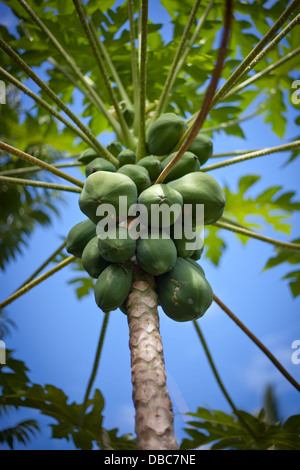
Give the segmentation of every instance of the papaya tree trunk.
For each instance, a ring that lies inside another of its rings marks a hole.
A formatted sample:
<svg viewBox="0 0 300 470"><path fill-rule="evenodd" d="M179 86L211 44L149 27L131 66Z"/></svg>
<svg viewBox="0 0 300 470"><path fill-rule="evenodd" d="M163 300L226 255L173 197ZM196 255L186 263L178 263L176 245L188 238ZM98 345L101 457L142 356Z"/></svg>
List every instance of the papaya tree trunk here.
<svg viewBox="0 0 300 470"><path fill-rule="evenodd" d="M145 273L137 266L133 266L133 278L132 289L127 301L127 310L129 330L129 345L131 353L131 362L133 393L133 400L135 408L135 428L137 436L137 450L174 450L178 449L177 443L174 436L174 419L172 405L166 385L166 376L163 352L163 347L159 329L159 323L157 295L155 289L155 278Z"/></svg>

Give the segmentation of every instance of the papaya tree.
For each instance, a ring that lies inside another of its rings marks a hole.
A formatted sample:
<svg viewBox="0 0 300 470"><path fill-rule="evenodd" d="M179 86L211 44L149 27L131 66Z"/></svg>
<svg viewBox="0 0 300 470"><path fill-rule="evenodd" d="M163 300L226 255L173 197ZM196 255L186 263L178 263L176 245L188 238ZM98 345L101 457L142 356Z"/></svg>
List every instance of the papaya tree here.
<svg viewBox="0 0 300 470"><path fill-rule="evenodd" d="M260 179L258 174L241 175L239 163L268 160L268 169L272 173L272 159L278 152L289 153L288 164L294 164L300 150L300 141L297 137L286 139L286 130L293 120L299 122L297 66L300 51L299 44L300 0L246 2L238 0L125 1L69 0L11 0L4 3L11 18L10 26L1 25L0 47L2 51L0 72L2 88L0 193L1 201L1 269L6 270L10 261L25 252L38 224L51 226L54 214L63 213L64 194L69 195L79 214L47 259L0 304L4 325L13 302L67 266L78 276L72 280L79 298L90 295L103 317L99 341L92 370L82 403L69 403L66 393L53 385L40 385L30 379L26 366L8 351L0 372L2 393L0 410L26 408L39 411L53 419L52 437L70 440L80 449L166 450L193 449L205 444L217 449L299 449L300 418L296 414L285 421L268 421L263 410L256 415L240 410L224 385L202 331L201 322L216 304L261 351L293 390L300 391L299 383L271 351L218 296L213 281L206 274L206 260L218 267L228 242L225 233L234 234L244 245L251 239L276 250L265 262L266 270L284 263L299 264L300 243L288 219L300 206L289 189L273 185L254 197L247 194ZM163 316L179 325L192 324L231 414L199 407L191 416L186 432L190 438L178 443L174 433L174 411L168 388L160 321ZM114 311L127 320L131 363L132 396L135 409L135 438L126 434L118 437L116 429L108 430L103 426L104 399L99 389L92 394L104 341ZM219 136L247 139L242 126L258 116L261 120L260 135L271 129L281 144L258 148L251 142L248 149L215 152L214 147ZM29 419L1 431L0 440L12 447L16 441L24 443L39 429L37 421ZM294 270L284 276L295 299L300 293L300 271ZM162 205L180 208L170 212L167 224L158 210L156 225L148 219L152 207L158 208ZM191 222L192 238L176 235L176 228L184 226L183 215ZM152 12L160 5L168 15L168 22L163 26ZM237 183L237 193L221 180L229 169ZM261 233L264 227L289 235L288 241ZM141 224L138 213L142 206L147 209L146 222ZM55 299L62 316L66 308L62 300ZM102 238L99 227L104 219L108 228ZM142 237L143 229L154 228L150 237ZM169 40L163 28L172 25ZM197 205L205 209L198 219ZM125 217L120 198L125 198ZM189 240L198 241L189 248Z"/></svg>

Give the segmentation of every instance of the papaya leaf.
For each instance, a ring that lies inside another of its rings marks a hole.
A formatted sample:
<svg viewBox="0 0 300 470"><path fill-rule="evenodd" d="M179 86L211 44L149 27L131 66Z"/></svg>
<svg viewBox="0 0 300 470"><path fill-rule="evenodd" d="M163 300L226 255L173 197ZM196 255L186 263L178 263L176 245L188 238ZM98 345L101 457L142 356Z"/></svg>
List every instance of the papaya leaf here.
<svg viewBox="0 0 300 470"><path fill-rule="evenodd" d="M118 429L116 428L113 429L108 431L103 428L102 431L102 438L101 440L103 443L104 439L104 433L108 436L110 447L111 448L115 450L136 450L136 439L133 438L131 434L125 434L121 436L117 436L118 433ZM106 450L104 446L100 447L104 450Z"/></svg>
<svg viewBox="0 0 300 470"><path fill-rule="evenodd" d="M269 259L264 268L265 270L273 267L277 266L282 263L287 262L293 265L295 264L299 264L300 262L300 256L299 252L288 250L281 248L277 247L276 250L277 255ZM295 243L299 244L300 242L300 238L296 238L298 239L293 239L292 242Z"/></svg>
<svg viewBox="0 0 300 470"><path fill-rule="evenodd" d="M17 326L15 322L10 318L9 318L4 310L0 310L0 340L2 340L2 339L10 334L12 329L16 329Z"/></svg>
<svg viewBox="0 0 300 470"><path fill-rule="evenodd" d="M236 124L235 124L228 127L224 128L224 132L228 135L232 135L245 139L245 135L240 125Z"/></svg>
<svg viewBox="0 0 300 470"><path fill-rule="evenodd" d="M284 138L286 123L287 121L285 113L286 113L286 104L285 104L282 90L277 86L276 92L271 94L271 97L269 105L271 110L267 114L264 122L271 123L272 129L280 138Z"/></svg>
<svg viewBox="0 0 300 470"><path fill-rule="evenodd" d="M290 288L292 293L294 297L296 297L300 295L300 271L294 271L284 276L283 279L293 279L289 283Z"/></svg>
<svg viewBox="0 0 300 470"><path fill-rule="evenodd" d="M19 423L15 426L0 430L0 443L6 443L12 450L16 442L26 445L31 439L40 429L38 423L34 420L27 420Z"/></svg>
<svg viewBox="0 0 300 470"><path fill-rule="evenodd" d="M103 440L113 449L135 449L135 441L129 433L118 437L118 429L107 430L102 427L103 419L104 399L100 391L96 389L93 397L88 400L85 414L80 429L78 423L82 408L82 403L70 402L68 396L59 388L49 384L44 386L31 383L27 375L28 369L24 363L13 357L13 351L7 350L7 356L6 365L0 365L0 410L7 409L12 406L17 409L22 407L39 411L44 415L55 420L55 423L50 424L53 438L71 440L77 448L87 450L104 445ZM20 425L0 431L0 442L5 442L12 447L15 441L25 444L39 427L37 421L29 420Z"/></svg>
<svg viewBox="0 0 300 470"><path fill-rule="evenodd" d="M292 151L290 156L288 160L286 161L285 165L286 165L292 162L297 158L300 153L300 149L295 149L297 150ZM295 119L294 121L296 126L299 126L300 124L300 115L298 115ZM295 140L299 138L298 136Z"/></svg>
<svg viewBox="0 0 300 470"><path fill-rule="evenodd" d="M288 250L281 248L276 248L276 255L268 260L264 268L264 270L272 268L277 266L283 263L288 263L292 265L300 264L300 256L299 252ZM296 270L296 271L291 272L281 278L284 279L292 279L289 283L290 288L293 296L296 297L300 295L300 271ZM293 240L294 243L300 243L300 238L296 238L298 239Z"/></svg>
<svg viewBox="0 0 300 470"><path fill-rule="evenodd" d="M297 158L300 154L300 150L296 150L292 152L290 157L286 163L286 164L290 163Z"/></svg>
<svg viewBox="0 0 300 470"><path fill-rule="evenodd" d="M11 259L15 259L17 255L21 253L28 243L31 234L37 224L45 226L51 224L51 216L53 212L58 212L53 203L55 199L62 201L64 200L53 191L44 192L40 192L34 188L29 189L18 186L7 185L3 183L0 186L0 203L2 208L0 218L0 231L1 235L0 250L0 268L4 269Z"/></svg>
<svg viewBox="0 0 300 470"><path fill-rule="evenodd" d="M135 442L130 435L118 436L118 429L107 430L103 428L104 399L98 389L88 403L88 411L79 430L78 419L83 405L71 401L63 391L52 385L43 386L29 382L26 365L14 359L9 352L7 365L0 368L0 407L25 407L40 411L56 422L52 426L52 437L73 441L76 448L91 449L97 446L103 449L135 449ZM222 412L199 409L186 431L191 440L183 440L182 448L195 448L204 444L216 449L266 449L270 448L299 449L299 416L294 416L282 424L269 426L264 419L263 411L256 417L242 411L238 412L253 430L257 438L253 439L237 418ZM27 98L20 100L20 93L8 86L9 106L2 107L1 131L8 142L48 161L56 161L67 151L87 148L73 134L47 115L44 109ZM171 98L166 110L187 117L200 109L206 86L212 74L217 54L216 41L223 25L224 1L215 0L214 5L174 84ZM53 57L60 67L66 67L64 60L17 0L4 0L4 4L13 11L13 33L1 25L0 33L31 67L38 67L38 72L65 103L76 106L78 95L74 81L69 82L58 68L49 65L48 58ZM291 83L297 62L291 61L246 89L227 98L209 116L206 126L216 126L233 118L238 118L257 98L265 103L266 120L273 132L281 137L285 134L287 118L295 106L291 100ZM236 194L226 188L227 202L225 215L238 223L261 229L265 224L276 230L290 234L290 218L299 208L299 203L294 201L294 192L284 192L281 186L275 186L256 195L253 186L259 177L251 175L241 180ZM1 238L4 248L0 245L1 266L5 265L21 252L35 226L49 224L56 209L57 196L54 192L47 197L45 192L32 190L11 193L4 187L2 193L4 203L0 219L4 234ZM35 12L51 31L90 82L107 109L111 110L111 101L78 18L72 2L28 0ZM161 32L161 24L148 23L147 77L147 112L150 117L161 92L193 4L193 0L161 0L171 19L172 27L168 39ZM286 0L248 2L240 0L235 2L235 20L232 28L230 45L221 78L226 80L241 61L241 57L246 57L286 7ZM131 51L126 1L116 6L114 0L88 0L85 4L128 95L133 98L131 74ZM284 40L284 45L279 44L247 74L248 77L262 70L299 45L299 33L295 27ZM87 121L92 132L100 139L103 131L111 130L101 113L81 95L78 115ZM206 255L217 265L226 246L216 227L207 227ZM76 285L79 299L93 289L94 280L84 277L79 259L76 265L77 277L69 282ZM26 74L4 53L2 66L20 80L26 80ZM295 271L286 275L294 294L298 295L299 273ZM282 257L282 252L278 252L278 257L267 263L271 267L285 261L293 265L297 263L293 257ZM27 165L5 155L3 168L19 168ZM242 138L248 133L238 124L226 130L227 134ZM208 2L201 2L195 23L199 21ZM8 440L11 444L17 432L10 429ZM109 76L119 101L121 97L112 77ZM41 96L52 105L50 98L41 91ZM20 442L28 437L21 433ZM297 157L294 151L290 161ZM138 22L135 18L135 26L138 31ZM258 218L259 223L248 218ZM30 433L30 425L24 432Z"/></svg>
<svg viewBox="0 0 300 470"><path fill-rule="evenodd" d="M0 409L7 409L7 407L11 407L18 408L21 404L21 400L20 398L23 392L27 387L29 383L29 379L27 374L29 371L25 364L21 361L14 358L14 351L7 349L6 352L6 364L0 364L0 388L1 392L0 399ZM8 400L7 396L14 397Z"/></svg>
<svg viewBox="0 0 300 470"><path fill-rule="evenodd" d="M78 299L80 299L85 296L90 294L94 289L94 280L91 278L83 277L79 277L69 281L69 284L79 284L76 288L76 294Z"/></svg>
<svg viewBox="0 0 300 470"><path fill-rule="evenodd" d="M83 267L81 261L81 259L77 259L73 264L72 262L72 270L79 274L78 275L78 276L74 278L67 282L71 285L75 284L77 284L76 289L76 294L78 299L80 299L85 296L88 295L94 291L94 287L95 279L82 275L83 273L86 274L86 272ZM58 259L59 262L60 258L66 256L64 255L60 255Z"/></svg>
<svg viewBox="0 0 300 470"><path fill-rule="evenodd" d="M280 450L300 450L299 436L300 428L300 415L296 415L289 418L285 423L267 424L263 417L264 413L260 412L259 416L254 416L242 410L237 411L239 415L252 431L251 436L243 423L234 416L218 411L199 408L197 413L188 413L188 416L192 416L194 420L188 422L189 427L184 430L192 439L183 439L179 450L196 449L200 446L211 444L211 450L266 450L270 448L274 448Z"/></svg>
<svg viewBox="0 0 300 470"><path fill-rule="evenodd" d="M1 235L0 248L0 267L3 271L9 262L23 252L29 242L31 234L37 225L45 226L50 225L54 215L59 216L60 211L59 204L64 204L64 197L61 192L1 183L0 188L0 202L1 206L0 221L0 231ZM1 111L3 122L0 133L8 143L46 162L55 163L64 153L81 148L74 145L74 135L67 128L60 131L55 120L46 115L35 117L27 113L22 113L19 97L13 93L10 97L9 106L2 106ZM33 166L16 157L2 153L0 167L2 171L24 169ZM22 177L36 180L53 181L53 176L43 171L23 173Z"/></svg>
<svg viewBox="0 0 300 470"><path fill-rule="evenodd" d="M210 259L213 264L217 266L223 253L226 248L226 245L222 238L219 235L219 228L212 226L208 226L210 227L206 227L205 239L204 240L205 252L205 256Z"/></svg>
<svg viewBox="0 0 300 470"><path fill-rule="evenodd" d="M276 186L268 188L261 193L253 196L249 196L245 194L261 177L254 175L249 175L240 179L237 193L232 193L226 185L224 189L226 196L226 209L223 215L239 223L248 227L263 228L263 224L269 224L274 230L289 234L291 231L291 225L290 218L294 211L300 211L300 202L293 200L296 192L290 191L282 194L282 186ZM253 218L255 216L254 222L250 221L249 217Z"/></svg>
<svg viewBox="0 0 300 470"><path fill-rule="evenodd" d="M265 417L265 421L269 424L275 424L280 421L278 409L278 402L273 386L267 386L265 392L264 397Z"/></svg>

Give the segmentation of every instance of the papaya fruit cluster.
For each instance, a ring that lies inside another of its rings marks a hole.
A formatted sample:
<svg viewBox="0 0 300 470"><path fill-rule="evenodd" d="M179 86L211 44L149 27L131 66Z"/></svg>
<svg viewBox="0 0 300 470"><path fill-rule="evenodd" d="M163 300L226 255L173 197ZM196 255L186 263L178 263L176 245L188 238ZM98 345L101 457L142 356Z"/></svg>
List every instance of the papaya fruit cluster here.
<svg viewBox="0 0 300 470"><path fill-rule="evenodd" d="M158 176L175 155L172 151L187 128L184 120L170 112L159 117L150 127L147 142L148 155L137 162L135 153L131 150L125 149L115 140L106 147L119 161L119 169L91 149L85 150L78 159L85 167L86 180L79 199L79 207L87 218L73 227L68 234L66 244L69 253L81 258L83 267L90 276L97 279L94 289L96 304L105 312L119 308L126 314L126 301L131 289L132 281L132 265L138 265L142 270L155 277L159 303L166 315L179 322L197 319L207 311L213 300L213 292L202 268L196 261L200 259L203 249L199 236L195 229L197 222L197 205L204 204L204 225L212 224L221 217L225 206L225 194L215 179L199 169L212 154L212 141L206 136L200 133L191 146L172 170L162 184L154 184ZM137 232L131 229L136 229L136 216L130 217L131 206L142 207L146 210L146 216ZM187 237L182 215L188 212L194 227ZM108 226L104 236L98 232L97 225L105 217L113 223ZM168 218L163 217L159 207L163 204L177 209L169 212ZM125 207L121 207L120 196L125 196L124 201Z"/></svg>

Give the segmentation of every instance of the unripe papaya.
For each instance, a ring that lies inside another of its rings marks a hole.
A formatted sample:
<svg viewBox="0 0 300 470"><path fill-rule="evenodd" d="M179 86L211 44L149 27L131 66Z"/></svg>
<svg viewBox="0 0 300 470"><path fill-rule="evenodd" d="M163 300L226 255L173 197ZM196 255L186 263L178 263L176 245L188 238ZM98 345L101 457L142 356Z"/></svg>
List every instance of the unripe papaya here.
<svg viewBox="0 0 300 470"><path fill-rule="evenodd" d="M171 271L156 278L158 296L161 306L166 315L175 321L182 322L193 320L202 317L210 306L213 300L213 292L210 285L203 274L193 266L191 262L185 259L178 257L174 266Z"/></svg>
<svg viewBox="0 0 300 470"><path fill-rule="evenodd" d="M147 238L139 238L137 241L136 257L139 265L144 271L152 275L159 276L171 270L176 261L177 255L175 244L171 238L163 238L162 232L157 232L157 238L155 238L149 233Z"/></svg>
<svg viewBox="0 0 300 470"><path fill-rule="evenodd" d="M70 230L67 236L66 241L66 248L67 252L79 258L81 258L84 249L86 245L96 234L96 226L93 222L88 219L77 224Z"/></svg>
<svg viewBox="0 0 300 470"><path fill-rule="evenodd" d="M128 164L135 164L136 159L136 155L132 150L126 149L120 152L117 158L121 166Z"/></svg>
<svg viewBox="0 0 300 470"><path fill-rule="evenodd" d="M106 234L106 238L102 239L98 238L98 249L101 256L106 260L110 262L118 263L122 263L128 261L135 254L136 246L136 239L131 238L127 228L120 226L107 230Z"/></svg>
<svg viewBox="0 0 300 470"><path fill-rule="evenodd" d="M213 144L209 137L205 134L199 133L192 144L191 145L188 150L196 155L199 161L200 165L202 165L206 163L208 159L212 156L213 150Z"/></svg>
<svg viewBox="0 0 300 470"><path fill-rule="evenodd" d="M190 264L204 276L205 276L205 273L202 267L192 258L185 258L186 261L190 262Z"/></svg>
<svg viewBox="0 0 300 470"><path fill-rule="evenodd" d="M182 258L186 258L190 257L194 254L196 242L197 233L191 230L187 231L183 225L175 223L171 228L171 236L173 240L177 250L177 256ZM176 231L178 227L180 230Z"/></svg>
<svg viewBox="0 0 300 470"><path fill-rule="evenodd" d="M195 250L187 248L187 243L192 243L192 241L188 240L190 241L186 240L184 237L180 239L173 239L174 242L177 250L177 256L184 258L188 258L192 256L193 255Z"/></svg>
<svg viewBox="0 0 300 470"><path fill-rule="evenodd" d="M180 160L178 161L174 167L166 177L164 181L166 183L172 181L181 177L189 173L199 171L200 169L200 165L197 156L190 151L184 153ZM167 157L162 163L162 169L164 169L170 162L177 153L173 153Z"/></svg>
<svg viewBox="0 0 300 470"><path fill-rule="evenodd" d="M196 204L204 204L204 225L212 224L218 220L219 220L223 213L226 200L224 191L222 189L214 178L206 173L200 171L188 174L176 180L169 182L168 185L179 192L183 198L183 204L192 204L192 216L195 221L196 219ZM183 211L187 212L188 210L185 206ZM198 224L199 220L195 222Z"/></svg>
<svg viewBox="0 0 300 470"><path fill-rule="evenodd" d="M146 206L148 217L146 223L155 227L165 228L173 224L181 214L183 202L182 196L175 190L169 187L165 184L155 184L146 189L139 195L138 204ZM172 210L168 209L173 206ZM164 213L164 209L166 209L166 213Z"/></svg>
<svg viewBox="0 0 300 470"><path fill-rule="evenodd" d="M151 155L152 156L147 156L138 161L137 165L141 166L147 169L148 172L150 177L151 182L154 182L162 171L162 166L161 161L157 158L155 156Z"/></svg>
<svg viewBox="0 0 300 470"><path fill-rule="evenodd" d="M135 115L133 110L128 108L125 108L122 112L122 113L124 117L125 121L129 127L133 127L132 126L134 122L134 119Z"/></svg>
<svg viewBox="0 0 300 470"><path fill-rule="evenodd" d="M121 312L125 315L129 314L128 313L127 311L126 300L119 308Z"/></svg>
<svg viewBox="0 0 300 470"><path fill-rule="evenodd" d="M123 174L104 171L100 171L91 174L86 180L79 198L79 204L81 211L95 223L96 223L102 218L96 215L97 208L102 204L110 204L116 210L116 217L119 217L119 196L126 196L127 205L127 209L132 205L136 203L137 197L137 188L133 181L127 176Z"/></svg>
<svg viewBox="0 0 300 470"><path fill-rule="evenodd" d="M83 251L81 259L82 261L82 265L85 270L90 276L94 278L98 278L101 273L110 263L102 258L99 252L98 247L98 238L99 237L95 236L88 242Z"/></svg>
<svg viewBox="0 0 300 470"><path fill-rule="evenodd" d="M117 141L112 141L111 143L106 146L107 150L113 155L116 157L117 157L122 150L122 145Z"/></svg>
<svg viewBox="0 0 300 470"><path fill-rule="evenodd" d="M105 312L116 310L118 308L124 303L130 292L132 283L132 273L130 267L124 265L114 264L110 264L99 276L95 284L94 291L96 304Z"/></svg>
<svg viewBox="0 0 300 470"><path fill-rule="evenodd" d="M82 164L86 165L96 158L100 157L99 153L96 152L93 148L89 148L82 152L78 158L78 159Z"/></svg>
<svg viewBox="0 0 300 470"><path fill-rule="evenodd" d="M100 157L93 160L88 164L86 165L85 170L86 177L90 176L89 175L98 171L103 171L116 172L116 169L114 165L110 162Z"/></svg>
<svg viewBox="0 0 300 470"><path fill-rule="evenodd" d="M200 259L202 255L204 247L203 245L201 248L195 250L193 254L189 257L193 260L196 261Z"/></svg>
<svg viewBox="0 0 300 470"><path fill-rule="evenodd" d="M170 153L177 143L187 127L183 119L173 113L167 113L160 116L151 126L149 130L147 143L149 154L158 155L166 155Z"/></svg>
<svg viewBox="0 0 300 470"><path fill-rule="evenodd" d="M135 183L138 193L139 194L151 185L151 183L148 171L144 167L132 164L127 164L118 169L117 173L124 175L128 177Z"/></svg>

